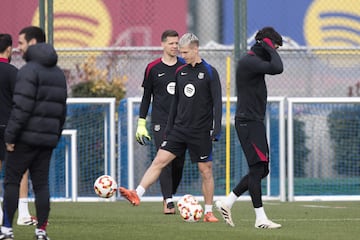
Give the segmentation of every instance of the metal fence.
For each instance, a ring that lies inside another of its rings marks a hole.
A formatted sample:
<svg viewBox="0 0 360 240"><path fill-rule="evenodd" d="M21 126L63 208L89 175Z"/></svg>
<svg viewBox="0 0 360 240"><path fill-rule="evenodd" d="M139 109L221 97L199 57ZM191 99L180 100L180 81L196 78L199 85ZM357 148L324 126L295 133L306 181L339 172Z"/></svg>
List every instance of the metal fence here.
<svg viewBox="0 0 360 240"><path fill-rule="evenodd" d="M282 74L273 76L266 76L269 96L302 97L337 97L360 96L360 48L328 48L324 49L306 48L285 48L279 51L284 64L284 71ZM127 48L75 49L58 49L59 57L59 65L66 73L68 81L70 97L71 95L71 87L80 82L86 80L84 77L84 68L89 67L93 70L98 70L100 73L92 78L101 78L105 81L112 81L119 78L124 82L124 86L126 93L125 97L136 97L142 95L142 85L144 71L147 64L154 59L160 57L161 53L161 49L156 47L125 47ZM217 46L218 47L202 47L200 53L203 58L218 70L222 84L223 97L226 93L225 91L226 73L226 58L230 57L232 61L230 72L231 80L231 96L235 96L235 69L233 48ZM25 62L16 54L13 61L15 65L20 66ZM93 59L92 65L88 66L89 59Z"/></svg>

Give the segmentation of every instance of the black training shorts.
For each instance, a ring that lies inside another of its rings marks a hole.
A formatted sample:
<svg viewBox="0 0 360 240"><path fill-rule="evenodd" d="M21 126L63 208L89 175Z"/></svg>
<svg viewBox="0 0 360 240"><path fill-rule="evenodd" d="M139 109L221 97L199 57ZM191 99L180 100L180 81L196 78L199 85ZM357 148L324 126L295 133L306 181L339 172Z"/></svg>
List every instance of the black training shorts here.
<svg viewBox="0 0 360 240"><path fill-rule="evenodd" d="M235 120L235 126L242 148L247 160L249 167L259 162L269 162L269 149L266 135L266 131L265 126L262 122L254 121L245 121Z"/></svg>
<svg viewBox="0 0 360 240"><path fill-rule="evenodd" d="M170 133L162 143L160 148L170 152L177 156L182 156L188 149L190 157L193 163L200 162L205 162L212 161L212 142L211 138L210 131L202 132L198 132L184 131L174 128L173 128Z"/></svg>

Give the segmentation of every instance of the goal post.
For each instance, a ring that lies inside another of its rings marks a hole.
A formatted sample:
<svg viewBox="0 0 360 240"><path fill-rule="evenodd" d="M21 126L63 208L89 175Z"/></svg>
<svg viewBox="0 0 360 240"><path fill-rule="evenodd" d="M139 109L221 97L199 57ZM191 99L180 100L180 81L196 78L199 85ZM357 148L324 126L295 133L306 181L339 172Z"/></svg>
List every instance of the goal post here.
<svg viewBox="0 0 360 240"><path fill-rule="evenodd" d="M115 98L67 98L67 114L63 132L63 136L54 150L51 162L50 175L49 179L51 184L51 195L53 201L71 200L72 201L97 201L101 200L95 194L93 188L94 181L101 175L107 174L116 179L116 127L116 116L115 108L116 102ZM70 145L67 139L70 137ZM111 198L112 202L116 198Z"/></svg>

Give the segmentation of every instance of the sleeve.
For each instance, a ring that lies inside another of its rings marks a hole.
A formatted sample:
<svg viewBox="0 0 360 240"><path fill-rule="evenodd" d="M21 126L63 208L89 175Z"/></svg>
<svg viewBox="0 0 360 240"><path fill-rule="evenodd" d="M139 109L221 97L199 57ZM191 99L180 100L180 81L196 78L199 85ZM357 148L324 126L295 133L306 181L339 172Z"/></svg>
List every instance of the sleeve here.
<svg viewBox="0 0 360 240"><path fill-rule="evenodd" d="M279 74L283 72L283 63L280 56L277 51L277 50L273 48L266 43L262 41L261 43L263 47L270 55L270 61L261 61L260 63L253 66L254 67L256 72L260 72L266 74L274 75Z"/></svg>
<svg viewBox="0 0 360 240"><path fill-rule="evenodd" d="M222 107L222 95L221 84L218 73L216 69L212 67L213 74L213 78L210 81L210 85L211 93L213 101L214 121L214 127L213 131L212 136L214 140L219 140L219 139L221 135Z"/></svg>
<svg viewBox="0 0 360 240"><path fill-rule="evenodd" d="M5 143L15 143L20 134L22 129L26 126L33 110L35 104L35 100L37 91L37 75L31 68L24 68L18 72L13 98L13 105L9 120L5 132Z"/></svg>
<svg viewBox="0 0 360 240"><path fill-rule="evenodd" d="M142 85L142 86L144 90L141 102L140 104L139 117L140 118L146 119L147 113L148 115L148 110L151 102L152 92L152 82L151 73L148 65L145 71L144 75L144 79Z"/></svg>

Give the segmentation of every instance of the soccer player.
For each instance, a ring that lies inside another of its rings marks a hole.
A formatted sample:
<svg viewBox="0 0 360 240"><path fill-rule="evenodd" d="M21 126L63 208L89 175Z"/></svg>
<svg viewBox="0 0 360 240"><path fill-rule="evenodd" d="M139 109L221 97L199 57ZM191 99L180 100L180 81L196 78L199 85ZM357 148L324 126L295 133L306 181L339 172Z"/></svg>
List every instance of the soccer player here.
<svg viewBox="0 0 360 240"><path fill-rule="evenodd" d="M157 180L161 173L162 169L178 156L182 156L188 149L192 162L196 162L202 178L202 190L205 203L204 222L218 222L212 211L214 188L214 182L212 170L212 141L218 141L221 131L222 106L221 85L217 70L200 57L199 52L199 40L193 33L186 33L179 39L179 50L181 55L187 64L177 69L175 77L175 94L173 99L165 132L165 137L156 156L151 165L145 173L140 183L135 190L129 190L123 187L119 188L120 194L136 207L140 204L140 199L144 194L147 188Z"/></svg>
<svg viewBox="0 0 360 240"><path fill-rule="evenodd" d="M0 112L0 169L1 169L5 154L6 149L4 141L4 132L10 113L12 105L12 99L16 78L17 68L10 64L12 53L12 37L8 34L0 34L0 81L1 85L0 92L0 101L1 105ZM21 194L20 195L18 203L19 207L19 212L17 220L17 225L36 225L37 223L36 218L30 215L28 205L28 174L25 173L21 182L20 189ZM3 212L0 208L0 220L2 221Z"/></svg>
<svg viewBox="0 0 360 240"><path fill-rule="evenodd" d="M142 85L144 89L142 100L140 105L140 109L136 135L136 139L141 145L145 145L151 139L146 128L146 118L152 97L153 97L151 118L153 135L154 135L156 148L159 149L161 142L162 142L167 121L172 98L175 90L175 72L177 68L185 63L184 59L178 57L178 48L179 34L174 30L167 30L162 33L161 40L161 45L163 49L163 53L162 57L155 60L148 64L146 68ZM176 192L181 180L185 157L185 155L181 155L175 159L163 169L159 177L161 189L163 197L163 210L164 214L175 214L175 206L173 196Z"/></svg>
<svg viewBox="0 0 360 240"><path fill-rule="evenodd" d="M49 177L49 168L52 151L56 146L61 135L63 125L65 121L66 113L66 104L67 92L66 79L64 73L57 65L58 56L55 50L51 45L44 43L37 43L28 47L24 55L24 59L28 62L19 70L17 75L13 98L13 104L9 119L5 131L4 138L7 152L6 156L5 177L4 182L3 221L0 234L0 239L14 239L12 224L13 224L13 218L18 207L17 200L19 196L19 187L21 179L26 170L29 170L35 195L35 204L38 222L35 231L35 238L39 240L48 240L46 230L50 208ZM25 30L20 32L19 40L23 37L29 42L34 41L27 34L41 31L44 36L43 31L37 27L30 27Z"/></svg>
<svg viewBox="0 0 360 240"><path fill-rule="evenodd" d="M282 226L269 220L264 210L262 201L261 180L267 176L269 172L269 151L264 122L267 100L267 92L265 80L265 74L275 75L283 72L283 64L277 50L283 43L281 35L275 31L272 27L265 27L257 32L255 38L256 42L251 48L251 50L240 59L237 66L236 75L237 97L238 95L235 122L235 127L244 153L249 167L249 171L247 175L243 177L237 185L227 197L221 201L216 201L215 205L218 210L227 224L234 226L231 215L231 208L238 197L242 195L244 192L249 191L256 216L255 228L279 228Z"/></svg>

